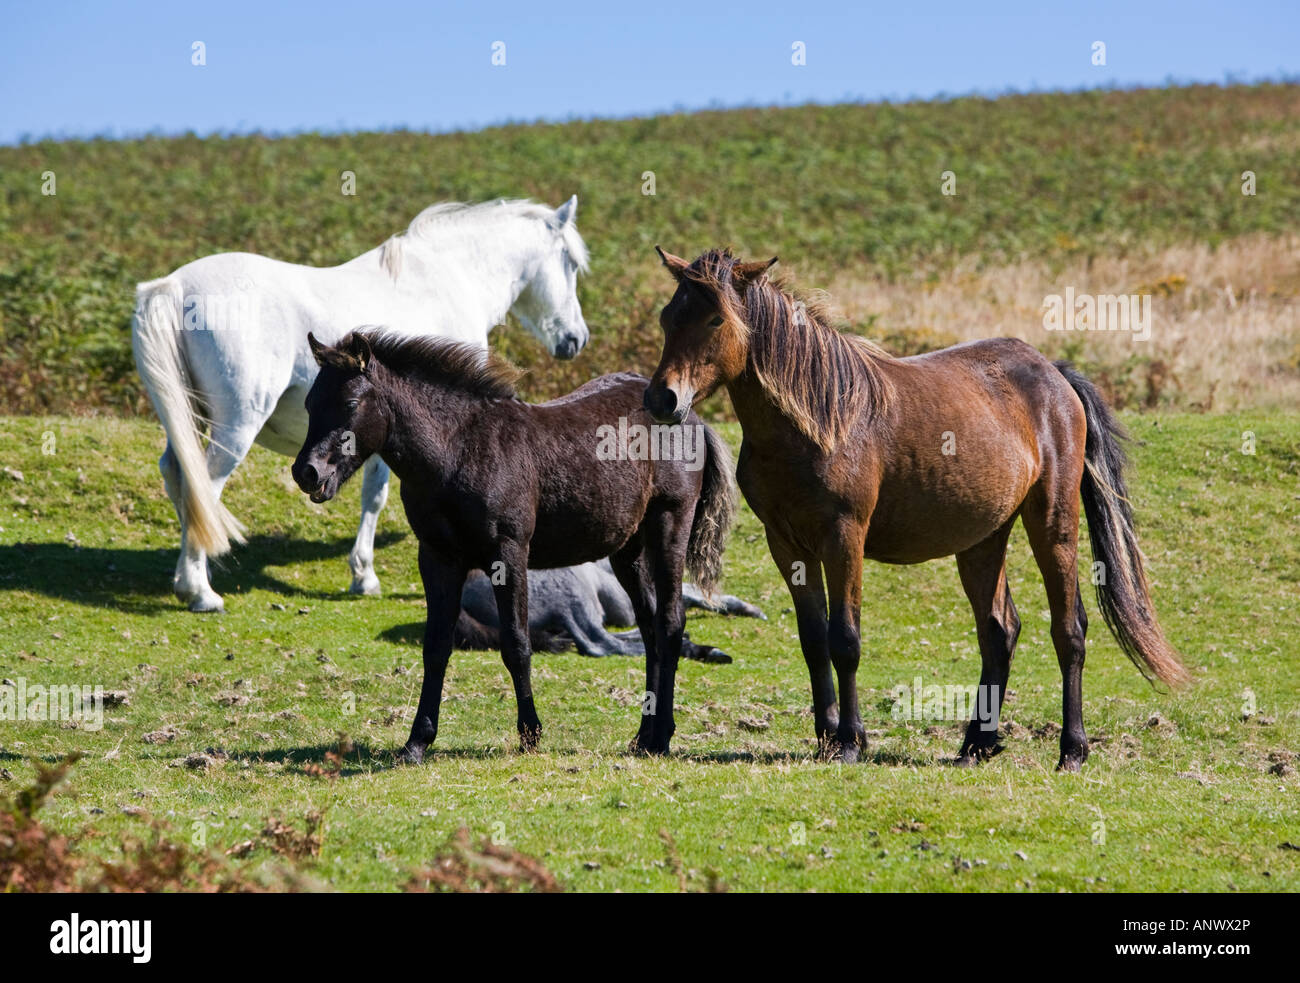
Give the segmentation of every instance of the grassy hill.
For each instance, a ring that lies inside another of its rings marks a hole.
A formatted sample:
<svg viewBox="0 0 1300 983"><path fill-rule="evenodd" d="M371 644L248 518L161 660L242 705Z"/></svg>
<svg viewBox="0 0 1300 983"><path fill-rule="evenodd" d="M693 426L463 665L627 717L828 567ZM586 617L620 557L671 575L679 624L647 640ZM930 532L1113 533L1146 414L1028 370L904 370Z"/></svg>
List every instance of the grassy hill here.
<svg viewBox="0 0 1300 983"><path fill-rule="evenodd" d="M127 414L145 407L131 363L128 335L134 284L214 251L241 249L314 265L342 262L402 228L419 209L437 200L527 196L557 203L576 191L581 200L579 223L592 248L593 266L581 289L594 343L577 363L553 365L518 329L503 334L498 346L533 372L528 389L536 397L564 391L596 372L653 366L658 350L657 312L669 291L650 248L657 241L684 255L724 242L763 257L776 252L805 285L863 288L870 297L898 282L917 295L956 271L975 278L970 292L937 324L919 325L906 310L859 304L849 320L901 353L961 338L965 317L986 306L983 274L1032 260L1045 277L1092 269L1095 258L1155 257L1156 291L1240 295L1243 288L1275 306L1250 320L1267 328L1235 400L1246 403L1279 380L1291 386L1300 372L1300 344L1294 314L1300 276L1292 235L1300 212L1300 86L1276 84L959 99L936 103L757 109L615 121L503 127L476 133L433 136L405 133L42 143L0 149L0 414L100 409ZM1093 367L1119 402L1189 404L1231 390L1152 383L1178 371L1178 351L1107 353L1086 347L1071 353ZM1246 239L1264 241L1267 255L1290 257L1283 265L1241 264L1255 281L1188 283L1178 267L1162 271L1159 250L1191 242L1210 250ZM1033 329L1036 313L1016 307L993 330L1019 334ZM357 174L357 196L340 195L341 171ZM1244 170L1257 174L1258 195L1240 193ZM940 193L941 173L956 174L956 196ZM56 173L57 196L40 194L45 171ZM641 194L644 171L655 173L655 196Z"/></svg>

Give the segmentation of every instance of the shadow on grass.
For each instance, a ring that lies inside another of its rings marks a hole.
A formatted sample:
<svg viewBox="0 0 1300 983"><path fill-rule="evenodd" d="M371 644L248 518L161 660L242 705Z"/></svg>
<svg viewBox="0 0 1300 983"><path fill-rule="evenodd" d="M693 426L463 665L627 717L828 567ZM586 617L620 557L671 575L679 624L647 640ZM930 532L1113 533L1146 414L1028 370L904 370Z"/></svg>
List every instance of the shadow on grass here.
<svg viewBox="0 0 1300 983"><path fill-rule="evenodd" d="M782 751L727 750L695 752L691 751L675 752L685 759L695 762L705 763L728 764L740 762L764 765L787 764L818 764L851 768L869 766L929 768L951 764L955 758L937 760L931 755L923 753L912 753L900 749L875 747L867 750L857 763L846 765L819 757L814 749Z"/></svg>
<svg viewBox="0 0 1300 983"><path fill-rule="evenodd" d="M352 742L349 750L341 754L338 741L288 748L276 748L265 750L238 750L227 753L231 761L267 762L280 763L291 773L309 775L315 777L348 777L391 769L395 766L394 749L384 747L376 748L365 742Z"/></svg>
<svg viewBox="0 0 1300 983"><path fill-rule="evenodd" d="M706 764L728 764L741 763L768 764L790 764L816 762L815 752L807 751L760 751L748 750L680 751L674 750L671 756L694 762Z"/></svg>
<svg viewBox="0 0 1300 983"><path fill-rule="evenodd" d="M399 645L407 645L422 646L426 624L424 620L410 623L397 625L381 631L376 635L376 640Z"/></svg>
<svg viewBox="0 0 1300 983"><path fill-rule="evenodd" d="M791 764L825 765L851 768L869 766L930 768L942 764L931 757L890 750L878 750L869 753L854 764L846 765L821 758L812 749L784 751L755 751L747 750L700 752L681 752L680 757L695 762L716 764L749 763L762 765Z"/></svg>
<svg viewBox="0 0 1300 983"><path fill-rule="evenodd" d="M130 613L152 615L185 609L171 592L171 578L177 556L176 549L89 548L69 543L36 542L0 545L0 570L11 571L0 577L0 590L23 590L92 607L107 607ZM311 541L271 535L256 535L213 564L213 585L219 594L237 597L257 589L292 598L331 600L346 597L346 564L340 564L338 591L307 590L281 580L268 571L272 568L347 556L354 540ZM391 531L376 536L376 549L383 549L406 538L407 533Z"/></svg>
<svg viewBox="0 0 1300 983"><path fill-rule="evenodd" d="M499 745L462 745L443 747L436 745L429 748L422 764L399 763L395 757L402 747L399 743L378 747L365 742L355 742L346 754L340 755L337 742L285 748L245 749L226 752L231 761L282 763L291 773L317 775L332 773L339 777L405 768L434 768L440 760L487 761L531 757L533 753ZM701 764L730 764L738 762L769 764L805 763L814 760L812 755L801 751L723 751L701 752L675 751L668 757ZM556 758L591 758L592 749L581 745L541 749L537 755ZM623 749L607 756L614 759L645 757Z"/></svg>
<svg viewBox="0 0 1300 983"><path fill-rule="evenodd" d="M925 753L915 753L893 748L877 748L866 760L872 764L888 767L901 767L932 768L944 766L952 766L956 760L956 756L952 755L946 758L941 757L937 759L931 754Z"/></svg>
<svg viewBox="0 0 1300 983"><path fill-rule="evenodd" d="M503 760L513 756L523 756L525 752L495 745L477 746L430 747L421 765L398 762L396 756L401 749L399 742L389 746L375 747L366 742L352 742L351 750L341 755L337 742L289 748L274 748L262 750L244 749L225 752L229 760L259 763L281 763L289 773L310 775L314 777L345 777L404 768L433 768L440 759L476 761ZM542 754L558 757L587 756L586 749L578 747L545 750Z"/></svg>

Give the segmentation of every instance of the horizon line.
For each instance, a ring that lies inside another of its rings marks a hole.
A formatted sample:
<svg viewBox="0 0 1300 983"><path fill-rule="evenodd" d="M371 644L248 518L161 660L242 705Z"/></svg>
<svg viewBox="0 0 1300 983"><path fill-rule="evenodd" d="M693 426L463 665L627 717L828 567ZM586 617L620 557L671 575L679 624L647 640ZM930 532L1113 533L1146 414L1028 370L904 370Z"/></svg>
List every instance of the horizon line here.
<svg viewBox="0 0 1300 983"><path fill-rule="evenodd" d="M907 106L954 102L966 99L996 100L1045 95L1075 95L1090 92L1133 92L1203 87L1246 88L1268 85L1300 85L1300 74L1279 73L1246 78L1226 70L1223 80L1166 78L1162 83L1108 81L1095 85L1006 88L1001 90L973 89L957 93L939 91L924 97L916 94L830 99L811 98L800 102L741 102L722 105L718 99L703 105L689 106L678 103L669 108L630 112L625 114L570 114L566 116L540 116L530 119L503 118L485 123L460 123L441 128L398 124L354 128L309 126L286 130L268 130L256 127L215 128L201 133L191 130L165 131L159 128L116 135L111 130L88 134L20 134L12 140L0 140L0 148L32 147L47 143L136 142L150 139L171 140L188 138L230 140L257 136L275 140L309 136L339 136L400 133L434 136L466 135L513 127L644 120L662 117L732 111L850 106Z"/></svg>

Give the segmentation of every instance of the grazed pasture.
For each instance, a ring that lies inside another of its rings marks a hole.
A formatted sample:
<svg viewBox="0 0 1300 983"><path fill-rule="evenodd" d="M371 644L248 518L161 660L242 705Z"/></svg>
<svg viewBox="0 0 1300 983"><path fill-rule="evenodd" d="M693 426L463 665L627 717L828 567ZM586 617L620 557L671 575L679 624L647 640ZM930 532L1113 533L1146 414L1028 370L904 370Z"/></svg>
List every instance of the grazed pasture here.
<svg viewBox="0 0 1300 983"><path fill-rule="evenodd" d="M868 565L865 576L863 702L874 743L865 763L846 767L815 761L807 680L788 603L753 516L744 510L729 547L726 587L767 607L768 623L693 615L691 632L732 652L734 665L683 667L674 755L665 761L631 757L623 749L635 730L643 669L635 659L589 660L570 653L536 658L536 689L545 731L540 754L516 752L509 681L495 653L462 652L453 659L437 748L423 767L393 767L389 753L403 741L418 692L421 602L413 541L397 508L384 513L378 561L385 597L345 597L355 490L315 507L289 483L286 461L258 449L232 481L228 501L254 534L215 576L229 611L206 618L187 614L168 593L177 526L154 467L161 436L152 421L56 417L0 419L0 677L16 682L99 684L127 695L96 732L43 722L0 722L1 796L31 782L35 761L53 762L74 749L86 754L42 815L54 831L84 835L79 848L110 861L154 819L185 843L196 838L249 879L284 870L336 889L397 890L462 827L539 859L570 889L1212 890L1288 890L1299 886L1300 796L1300 664L1300 417L1278 411L1219 415L1151 413L1126 417L1139 439L1134 498L1159 609L1199 682L1177 697L1151 690L1094 620L1085 685L1085 714L1094 750L1081 775L1054 774L1061 695L1040 583L1022 533L1012 538L1010 580L1025 623L1004 718L1007 751L976 771L949 768L962 725L952 720L894 720L891 693L899 685L972 685L979 674L974 630L950 560L908 569ZM319 851L276 852L265 829L306 832L319 813ZM1243 454L1243 432L1255 434L1255 454Z"/></svg>

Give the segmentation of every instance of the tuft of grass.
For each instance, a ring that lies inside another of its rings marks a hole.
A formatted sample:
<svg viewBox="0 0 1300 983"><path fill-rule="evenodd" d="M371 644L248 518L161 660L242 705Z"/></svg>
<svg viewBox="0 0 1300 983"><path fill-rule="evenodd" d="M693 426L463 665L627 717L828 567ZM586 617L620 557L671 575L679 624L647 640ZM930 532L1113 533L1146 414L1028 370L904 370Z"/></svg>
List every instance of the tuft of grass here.
<svg viewBox="0 0 1300 983"><path fill-rule="evenodd" d="M418 628L425 618L414 541L396 504L382 515L377 562L383 597L346 595L358 491L315 506L287 481L288 461L257 448L227 487L227 504L250 525L251 539L213 571L229 610L222 616L192 616L169 594L178 527L154 465L163 441L157 424L108 418L0 418L0 622L0 681L96 685L124 693L96 731L68 722L0 720L0 763L20 789L71 751L85 756L40 814L49 833L77 839L82 856L118 864L124 841L148 836L149 817L172 814L169 826L220 856L245 841L265 841L269 816L307 836L308 816L322 815L319 850L287 858L266 845L224 861L251 882L287 864L311 887L398 891L465 827L470 838L533 858L569 890L1232 890L1293 890L1300 886L1300 858L1295 851L1300 737L1300 415L1275 410L1231 414L1124 414L1137 439L1131 492L1161 620L1198 680L1186 693L1164 694L1146 685L1094 617L1084 681L1085 717L1094 751L1080 775L1055 775L1061 688L1041 582L1020 529L1012 536L1008 577L1024 622L1002 723L1006 752L973 771L948 767L961 740L962 721L895 719L893 693L898 685L974 685L981 664L970 614L951 559L903 569L870 563L864 574L860 689L871 746L862 765L844 766L817 761L806 672L787 595L753 514L742 507L726 554L725 588L765 607L768 623L693 612L691 637L729 651L734 665L685 664L680 671L674 753L664 760L628 755L645 670L638 659L541 654L534 658L535 692L545 730L538 754L517 753L512 688L496 652L456 652L449 669L438 741L422 767L395 766L390 753L406 738L422 675Z"/></svg>

